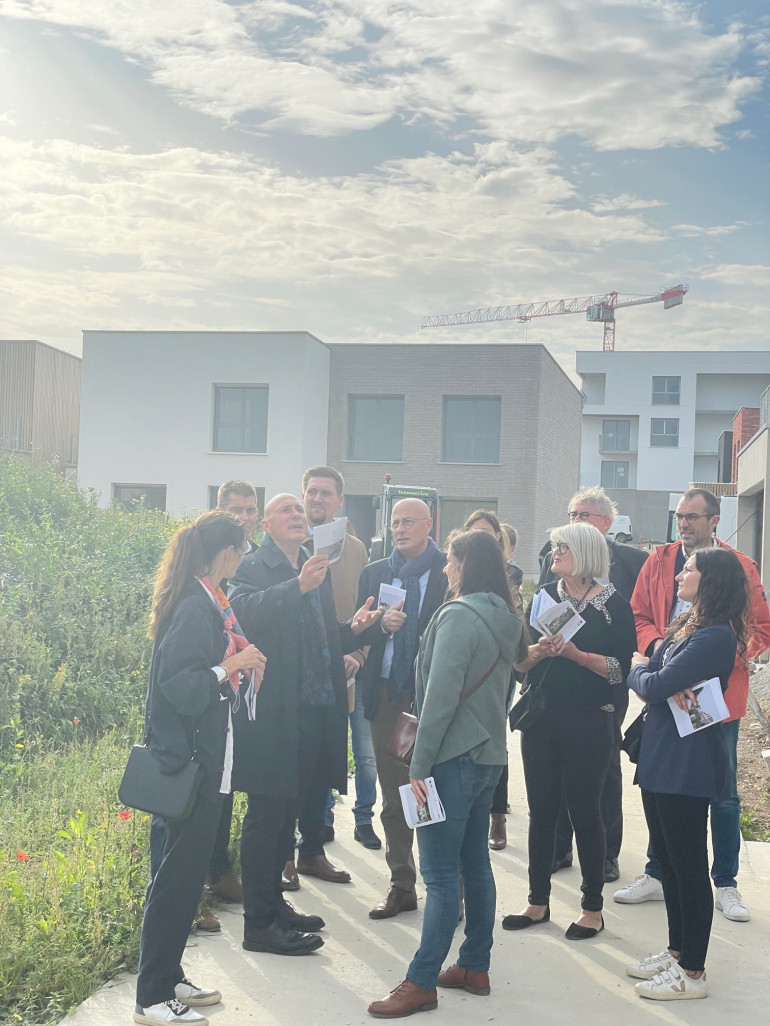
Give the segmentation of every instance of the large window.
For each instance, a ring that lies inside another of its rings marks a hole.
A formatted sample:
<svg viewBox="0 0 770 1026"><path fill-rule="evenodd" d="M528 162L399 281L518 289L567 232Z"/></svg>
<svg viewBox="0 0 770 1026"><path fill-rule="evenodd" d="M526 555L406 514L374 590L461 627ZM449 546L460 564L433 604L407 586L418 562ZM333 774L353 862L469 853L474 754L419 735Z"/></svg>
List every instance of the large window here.
<svg viewBox="0 0 770 1026"><path fill-rule="evenodd" d="M680 396L681 376L653 376L652 381L652 405L680 405Z"/></svg>
<svg viewBox="0 0 770 1026"><path fill-rule="evenodd" d="M629 461L601 461L601 486L604 488L629 488Z"/></svg>
<svg viewBox="0 0 770 1026"><path fill-rule="evenodd" d="M500 460L501 397L470 398L460 398L444 396L444 434L443 457L444 462L497 464Z"/></svg>
<svg viewBox="0 0 770 1026"><path fill-rule="evenodd" d="M600 449L601 453L624 452L630 451L630 420L603 420Z"/></svg>
<svg viewBox="0 0 770 1026"><path fill-rule="evenodd" d="M670 418L651 418L650 445L654 447L677 447L679 443L679 420Z"/></svg>
<svg viewBox="0 0 770 1026"><path fill-rule="evenodd" d="M401 461L403 457L403 435L404 401L403 396L350 396L348 415L348 459L352 460L388 462L393 461Z"/></svg>
<svg viewBox="0 0 770 1026"><path fill-rule="evenodd" d="M113 499L119 504L131 511L138 509L154 509L166 511L166 485L136 484L120 484L116 483L112 485Z"/></svg>
<svg viewBox="0 0 770 1026"><path fill-rule="evenodd" d="M214 423L212 449L216 452L267 453L268 386L241 386L217 385L214 389Z"/></svg>

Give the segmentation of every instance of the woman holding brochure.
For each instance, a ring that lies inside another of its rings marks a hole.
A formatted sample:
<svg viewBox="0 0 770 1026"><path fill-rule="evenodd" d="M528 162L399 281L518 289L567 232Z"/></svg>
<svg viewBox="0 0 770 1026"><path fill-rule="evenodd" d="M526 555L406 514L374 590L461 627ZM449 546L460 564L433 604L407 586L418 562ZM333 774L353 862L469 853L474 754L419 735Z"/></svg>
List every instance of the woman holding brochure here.
<svg viewBox="0 0 770 1026"><path fill-rule="evenodd" d="M651 840L660 861L669 932L667 949L628 966L627 974L643 981L635 986L640 996L657 1000L704 998L709 993L704 967L714 910L707 851L707 820L710 801L729 794L728 755L719 719L710 724L691 723L690 709L715 686L711 683L716 677L723 692L734 666L736 650L745 651L746 575L737 557L728 548L697 549L677 577L679 598L693 605L670 625L666 639L650 658L635 653L627 685L648 703L636 779L640 787ZM676 727L680 709L684 725ZM704 688L693 689L705 681Z"/></svg>
<svg viewBox="0 0 770 1026"><path fill-rule="evenodd" d="M615 741L614 713L616 688L623 688L637 640L630 604L609 584L599 583L609 575L609 553L603 536L595 527L580 522L552 530L553 571L559 579L536 593L537 623L529 611L535 642L515 668L528 674L529 688L539 688L545 710L522 731L521 750L530 815L529 838L529 903L522 913L503 918L503 929L520 930L550 921L550 881L554 857L554 832L563 793L572 819L582 877L582 914L565 933L570 941L592 938L605 927L602 916L605 854L605 834L601 816L601 796ZM563 630L570 640L554 630Z"/></svg>
<svg viewBox="0 0 770 1026"><path fill-rule="evenodd" d="M417 659L415 707L419 722L410 771L411 790L420 805L428 800L427 778L432 777L447 819L426 824L417 830L421 874L428 889L420 946L408 968L405 980L385 999L371 1003L368 1013L377 1018L396 1018L437 1007L436 986L458 988L477 995L489 994L488 971L495 911L496 892L487 843L490 808L493 793L506 759L506 700L513 660L521 655L524 625L514 613L501 548L494 538L482 531L458 532L450 541L445 572L449 586L449 600L436 611L422 638ZM456 964L441 972L457 923L460 873L465 881L465 938Z"/></svg>

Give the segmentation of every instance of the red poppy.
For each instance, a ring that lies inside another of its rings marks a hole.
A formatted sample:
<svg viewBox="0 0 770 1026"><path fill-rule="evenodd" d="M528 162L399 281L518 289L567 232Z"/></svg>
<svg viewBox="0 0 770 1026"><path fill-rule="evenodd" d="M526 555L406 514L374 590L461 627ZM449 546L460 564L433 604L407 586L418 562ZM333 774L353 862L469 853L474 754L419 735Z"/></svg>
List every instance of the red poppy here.
<svg viewBox="0 0 770 1026"><path fill-rule="evenodd" d="M125 809L117 814L118 819L125 821L129 820L131 817L131 812L129 809Z"/></svg>
<svg viewBox="0 0 770 1026"><path fill-rule="evenodd" d="M20 861L28 861L30 858L30 856L21 850L17 850L17 859Z"/></svg>
<svg viewBox="0 0 770 1026"><path fill-rule="evenodd" d="M73 725L77 726L81 723L80 722L79 718L75 717L74 717L72 723L73 721Z"/></svg>

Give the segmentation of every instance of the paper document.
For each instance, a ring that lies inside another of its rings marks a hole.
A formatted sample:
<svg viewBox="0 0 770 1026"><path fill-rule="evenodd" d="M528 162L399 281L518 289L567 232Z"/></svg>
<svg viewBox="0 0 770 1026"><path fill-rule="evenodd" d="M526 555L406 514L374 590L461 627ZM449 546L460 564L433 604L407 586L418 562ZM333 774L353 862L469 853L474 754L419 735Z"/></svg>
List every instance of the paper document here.
<svg viewBox="0 0 770 1026"><path fill-rule="evenodd" d="M585 623L584 619L579 615L571 604L566 600L548 608L540 614L534 624L543 634L550 635L561 634L564 641L569 641Z"/></svg>
<svg viewBox="0 0 770 1026"><path fill-rule="evenodd" d="M544 588L536 592L533 597L530 615L530 626L536 626L536 622L541 613L556 605L556 603Z"/></svg>
<svg viewBox="0 0 770 1026"><path fill-rule="evenodd" d="M327 554L330 565L340 558L344 545L347 528L347 517L343 517L328 524L324 524L313 527L312 533L314 554Z"/></svg>
<svg viewBox="0 0 770 1026"><path fill-rule="evenodd" d="M715 677L689 688L696 697L694 703L687 699L688 712L680 709L673 696L667 700L673 714L679 734L684 737L711 726L728 718L729 712L724 699L719 680Z"/></svg>
<svg viewBox="0 0 770 1026"><path fill-rule="evenodd" d="M378 603L378 608L381 608L384 612L396 605L405 601L406 595L405 589L384 583L381 583L379 592Z"/></svg>
<svg viewBox="0 0 770 1026"><path fill-rule="evenodd" d="M401 785L399 789L402 804L407 824L412 828L416 828L443 821L447 818L444 809L437 792L434 777L426 777L424 782L428 792L428 801L422 805L418 803L409 784Z"/></svg>

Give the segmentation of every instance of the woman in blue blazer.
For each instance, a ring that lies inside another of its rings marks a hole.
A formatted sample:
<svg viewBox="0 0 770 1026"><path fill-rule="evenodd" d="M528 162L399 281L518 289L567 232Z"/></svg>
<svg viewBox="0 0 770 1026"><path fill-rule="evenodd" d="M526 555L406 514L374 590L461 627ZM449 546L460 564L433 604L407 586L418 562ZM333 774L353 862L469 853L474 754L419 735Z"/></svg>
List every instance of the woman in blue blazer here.
<svg viewBox="0 0 770 1026"><path fill-rule="evenodd" d="M716 676L724 692L734 665L736 650L745 651L747 588L744 570L731 550L716 547L696 550L677 577L679 599L691 606L669 625L666 638L650 658L635 652L627 685L648 703L635 782L641 786L644 809L654 850L660 854L662 882L668 918L669 946L660 953L627 966L627 974L643 981L635 986L640 996L657 1000L704 998L708 993L705 965L713 912L707 848L707 820L710 801L722 799L728 792L728 756L720 722L681 738L668 699L673 696L680 709L687 711L696 698L691 688Z"/></svg>

